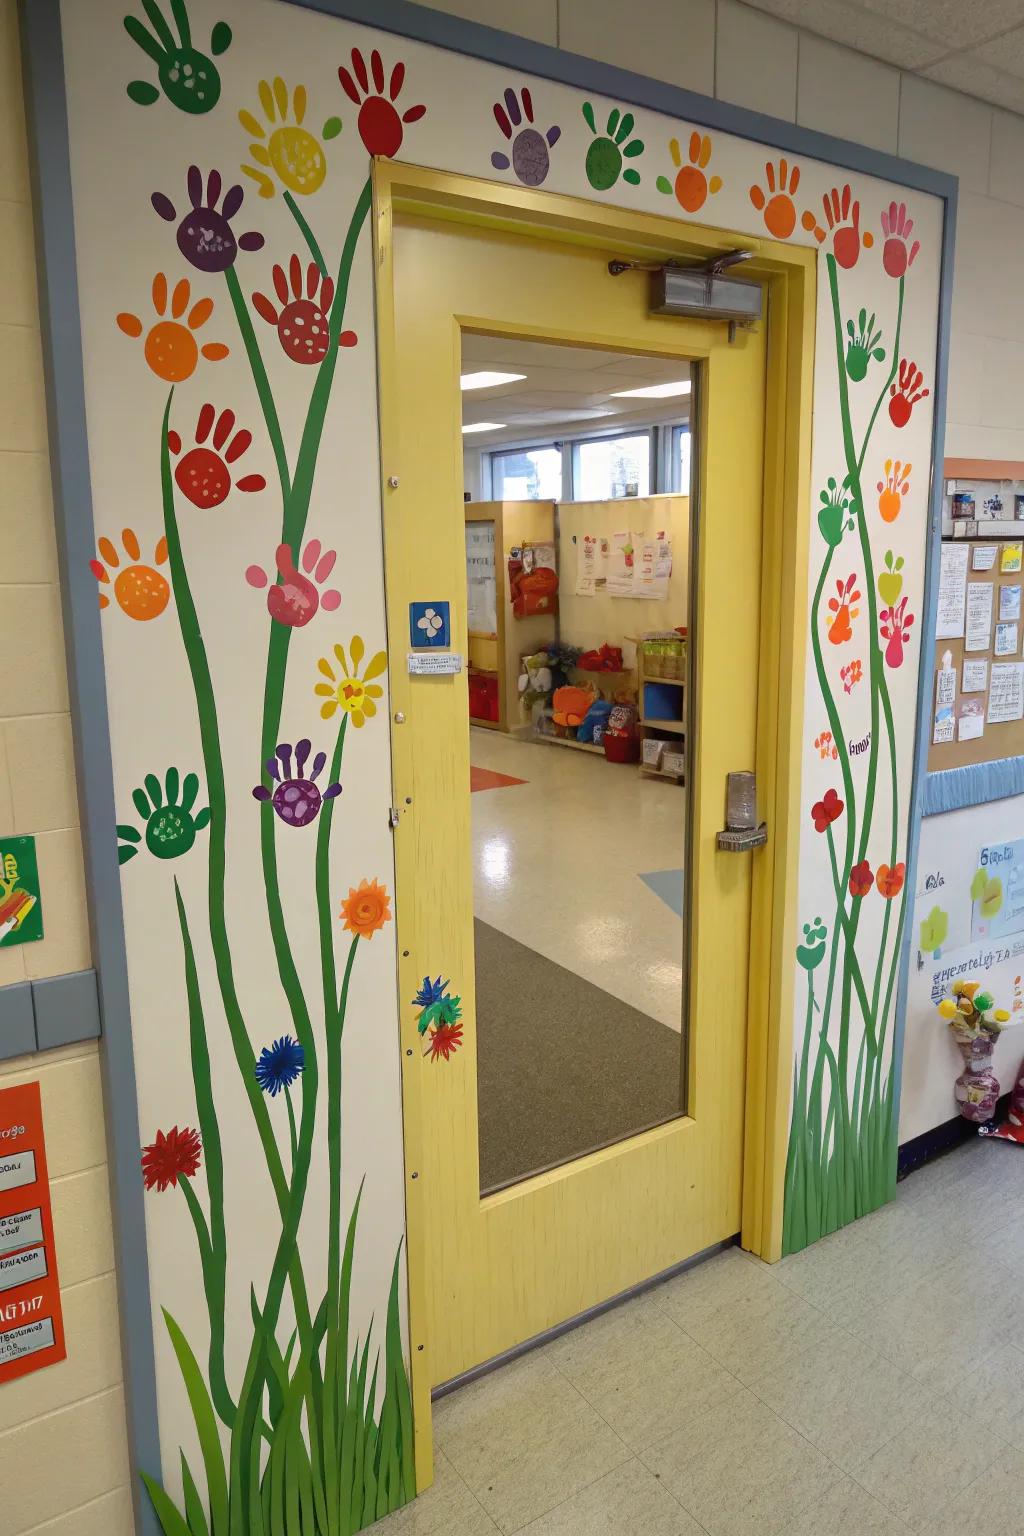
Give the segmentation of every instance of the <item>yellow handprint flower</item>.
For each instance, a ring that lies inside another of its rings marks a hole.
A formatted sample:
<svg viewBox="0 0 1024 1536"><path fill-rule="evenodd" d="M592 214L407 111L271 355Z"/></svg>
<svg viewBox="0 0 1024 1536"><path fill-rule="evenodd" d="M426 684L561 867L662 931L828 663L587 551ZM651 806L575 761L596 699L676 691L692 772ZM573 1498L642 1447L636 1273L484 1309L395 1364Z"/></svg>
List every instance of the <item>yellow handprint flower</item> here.
<svg viewBox="0 0 1024 1536"><path fill-rule="evenodd" d="M336 645L332 648L343 675L338 675L327 658L321 657L318 662L319 672L330 681L315 684L315 693L326 701L320 706L323 719L330 719L340 707L350 716L355 727L361 728L367 719L377 714L375 700L383 697L383 688L370 681L386 672L387 663L386 652L380 651L371 658L360 679L359 667L365 654L365 645L360 636L354 636L351 640L348 659L343 645Z"/></svg>
<svg viewBox="0 0 1024 1536"><path fill-rule="evenodd" d="M250 143L250 152L257 166L242 165L242 172L256 181L260 197L271 198L275 191L274 175L286 190L302 195L313 194L322 184L326 174L326 158L320 141L302 126L307 109L307 92L304 85L296 85L289 104L289 92L284 80L278 76L271 83L264 79L259 82L258 93L266 124L244 108L238 113L239 121L255 142ZM334 137L341 129L340 119L330 118L324 126L324 138ZM295 121L289 121L290 110Z"/></svg>

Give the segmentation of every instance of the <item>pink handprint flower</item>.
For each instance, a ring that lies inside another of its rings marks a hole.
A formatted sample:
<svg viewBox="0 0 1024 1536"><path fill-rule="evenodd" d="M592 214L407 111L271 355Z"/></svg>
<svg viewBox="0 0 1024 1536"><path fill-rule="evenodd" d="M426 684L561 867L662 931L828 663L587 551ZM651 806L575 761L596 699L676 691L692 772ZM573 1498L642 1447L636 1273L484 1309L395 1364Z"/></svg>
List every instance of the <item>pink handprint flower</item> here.
<svg viewBox="0 0 1024 1536"><path fill-rule="evenodd" d="M891 201L888 211L881 212L881 221L885 242L883 248L883 266L886 273L896 279L902 278L916 257L920 248L920 242L916 240L907 252L914 225L912 220L907 217L906 203Z"/></svg>
<svg viewBox="0 0 1024 1536"><path fill-rule="evenodd" d="M908 598L903 596L898 604L882 609L880 615L880 629L882 638L888 641L885 654L886 663L894 669L902 665L904 658L904 646L910 635L910 629L914 622L914 616L906 612Z"/></svg>
<svg viewBox="0 0 1024 1536"><path fill-rule="evenodd" d="M268 586L267 607L272 619L288 627L301 628L310 622L321 606L326 612L337 609L342 598L336 589L318 590L331 574L337 557L333 549L322 553L319 539L308 542L302 554L301 563L305 575L296 568L291 547L284 543L278 546L275 557L279 581ZM267 588L269 576L261 566L251 565L245 572L247 582L256 589Z"/></svg>

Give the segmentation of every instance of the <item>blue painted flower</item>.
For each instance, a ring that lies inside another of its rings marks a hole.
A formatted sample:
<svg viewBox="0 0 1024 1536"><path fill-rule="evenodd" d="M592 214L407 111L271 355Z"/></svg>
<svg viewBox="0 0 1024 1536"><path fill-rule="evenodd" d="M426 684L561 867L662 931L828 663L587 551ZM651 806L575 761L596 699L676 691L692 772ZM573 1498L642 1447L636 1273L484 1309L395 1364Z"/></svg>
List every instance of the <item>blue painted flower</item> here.
<svg viewBox="0 0 1024 1536"><path fill-rule="evenodd" d="M255 1074L260 1089L274 1098L282 1089L287 1089L297 1080L304 1067L304 1047L287 1034L273 1042L270 1046L264 1047L255 1065Z"/></svg>
<svg viewBox="0 0 1024 1536"><path fill-rule="evenodd" d="M413 1000L413 1007L425 1008L437 1003L442 999L449 984L438 976L432 983L429 976L425 976L422 985Z"/></svg>

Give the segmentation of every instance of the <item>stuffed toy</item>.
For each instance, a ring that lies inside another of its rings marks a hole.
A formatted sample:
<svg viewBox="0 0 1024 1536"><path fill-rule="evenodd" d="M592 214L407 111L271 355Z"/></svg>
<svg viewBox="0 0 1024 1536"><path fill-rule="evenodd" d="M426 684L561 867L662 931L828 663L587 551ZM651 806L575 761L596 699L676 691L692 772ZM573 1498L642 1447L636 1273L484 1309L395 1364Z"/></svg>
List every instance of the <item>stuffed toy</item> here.
<svg viewBox="0 0 1024 1536"><path fill-rule="evenodd" d="M557 725L568 728L573 728L581 725L595 699L594 692L585 688L569 685L556 689L552 697L553 720Z"/></svg>
<svg viewBox="0 0 1024 1536"><path fill-rule="evenodd" d="M518 679L518 689L521 700L527 707L547 699L552 692L553 680L548 654L545 650L534 654L521 657L523 670Z"/></svg>
<svg viewBox="0 0 1024 1536"><path fill-rule="evenodd" d="M599 698L592 703L577 732L577 741L600 745L613 707L610 701Z"/></svg>

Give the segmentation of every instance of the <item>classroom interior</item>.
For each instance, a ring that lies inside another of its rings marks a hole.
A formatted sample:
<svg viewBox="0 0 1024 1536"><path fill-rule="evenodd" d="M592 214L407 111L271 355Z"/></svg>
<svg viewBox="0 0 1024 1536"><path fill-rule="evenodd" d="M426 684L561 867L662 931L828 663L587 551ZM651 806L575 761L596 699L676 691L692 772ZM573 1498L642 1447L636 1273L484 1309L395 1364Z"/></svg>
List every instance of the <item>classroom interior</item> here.
<svg viewBox="0 0 1024 1536"><path fill-rule="evenodd" d="M470 742L481 1193L490 1193L680 1115L685 1101L685 911L688 784L691 773L691 579L696 498L691 485L690 423L699 376L688 361L631 355L533 340L464 333L461 370Z"/></svg>

